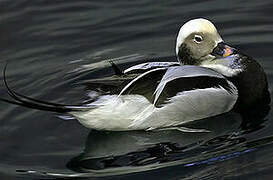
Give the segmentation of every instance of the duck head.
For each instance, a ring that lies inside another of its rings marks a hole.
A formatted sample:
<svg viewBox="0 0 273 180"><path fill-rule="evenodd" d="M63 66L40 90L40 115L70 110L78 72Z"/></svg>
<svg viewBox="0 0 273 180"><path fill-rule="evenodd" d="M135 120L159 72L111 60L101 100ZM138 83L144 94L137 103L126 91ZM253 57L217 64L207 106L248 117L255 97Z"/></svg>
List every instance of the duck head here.
<svg viewBox="0 0 273 180"><path fill-rule="evenodd" d="M184 65L196 65L208 67L216 70L225 75L228 72L233 72L227 75L230 76L239 72L241 68L239 68L238 72L230 67L234 59L228 59L227 57L235 53L235 49L224 43L223 39L222 39L214 25L208 20L201 18L198 19L194 19L189 21L182 26L178 34L176 44L176 54L179 62Z"/></svg>

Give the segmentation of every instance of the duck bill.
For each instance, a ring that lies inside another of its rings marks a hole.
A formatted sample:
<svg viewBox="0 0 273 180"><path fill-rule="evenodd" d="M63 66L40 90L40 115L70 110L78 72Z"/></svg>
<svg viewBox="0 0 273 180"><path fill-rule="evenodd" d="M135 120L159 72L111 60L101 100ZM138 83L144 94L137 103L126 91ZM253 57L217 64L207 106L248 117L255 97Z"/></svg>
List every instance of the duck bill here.
<svg viewBox="0 0 273 180"><path fill-rule="evenodd" d="M221 43L218 43L216 47L213 50L211 54L212 55L216 57L223 57L221 58L225 57L224 58L233 54L234 52L234 48L231 47L223 42L219 42Z"/></svg>

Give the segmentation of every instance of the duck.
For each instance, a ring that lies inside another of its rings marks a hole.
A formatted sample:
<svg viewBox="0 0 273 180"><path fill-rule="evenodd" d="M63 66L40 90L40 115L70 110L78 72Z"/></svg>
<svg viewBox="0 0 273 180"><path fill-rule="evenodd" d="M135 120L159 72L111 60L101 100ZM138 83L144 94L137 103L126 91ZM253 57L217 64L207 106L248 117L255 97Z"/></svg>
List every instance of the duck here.
<svg viewBox="0 0 273 180"><path fill-rule="evenodd" d="M111 95L102 95L95 101L86 105L70 105L58 104L39 100L19 94L10 88L5 78L6 66L4 70L4 82L9 94L13 100L10 100L1 98L2 101L26 107L43 110L69 114L75 118L84 126L91 129L105 131L158 130L177 129L183 131L188 131L201 132L204 130L192 129L182 126L190 122L215 116L226 113L230 111L241 112L245 112L270 103L270 95L268 89L267 77L262 67L257 61L228 44L224 42L213 23L206 19L202 18L198 18L187 21L179 30L176 41L175 53L177 58L177 62L149 62L136 65L119 72L119 74L127 75L133 73L139 73L139 75L128 83L119 93Z"/></svg>

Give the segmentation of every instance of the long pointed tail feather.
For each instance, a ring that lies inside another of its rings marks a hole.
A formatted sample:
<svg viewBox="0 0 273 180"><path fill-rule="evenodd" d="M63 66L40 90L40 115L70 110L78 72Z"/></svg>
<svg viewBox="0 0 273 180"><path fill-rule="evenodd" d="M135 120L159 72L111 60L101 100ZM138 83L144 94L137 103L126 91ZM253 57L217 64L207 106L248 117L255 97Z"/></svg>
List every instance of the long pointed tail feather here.
<svg viewBox="0 0 273 180"><path fill-rule="evenodd" d="M64 113L74 111L80 111L89 109L92 107L84 106L83 104L77 105L69 105L53 103L39 100L29 97L22 95L12 90L9 86L7 82L6 75L7 63L5 67L4 66L3 77L5 86L10 97L14 99L15 101L8 100L6 99L0 98L0 100L5 102L21 106L30 108L35 109L46 111L56 112L60 113Z"/></svg>

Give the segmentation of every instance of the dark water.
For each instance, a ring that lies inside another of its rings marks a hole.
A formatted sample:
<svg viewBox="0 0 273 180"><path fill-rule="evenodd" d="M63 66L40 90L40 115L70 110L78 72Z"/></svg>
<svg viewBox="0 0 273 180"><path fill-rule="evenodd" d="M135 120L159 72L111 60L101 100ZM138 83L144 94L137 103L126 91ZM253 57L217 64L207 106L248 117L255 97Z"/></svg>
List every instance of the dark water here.
<svg viewBox="0 0 273 180"><path fill-rule="evenodd" d="M99 89L107 92L119 84L112 79L105 81L107 85L86 81L90 79L108 77L113 74L107 60L112 59L122 68L157 57L161 60L166 56L170 56L169 60L173 60L176 35L180 26L187 20L198 17L205 17L214 22L225 41L233 45L258 60L265 70L268 76L270 92L273 86L273 65L272 58L273 36L273 3L269 1L190 1L186 0L156 1L149 0L129 1L97 1L71 0L45 1L41 0L31 1L22 0L16 1L0 0L0 69L8 62L8 81L11 87L24 94L47 101L76 104L89 99L87 95ZM0 102L0 179L48 179L69 178L74 179L78 177L94 179L233 179L271 179L273 167L273 127L271 111L264 116L250 117L251 123L242 125L241 117L236 112L200 121L197 126L210 129L212 133L185 133L173 131L155 132L102 132L92 131L83 127L75 120L64 120L53 113L37 111ZM3 83L1 83L1 97L7 97Z"/></svg>

